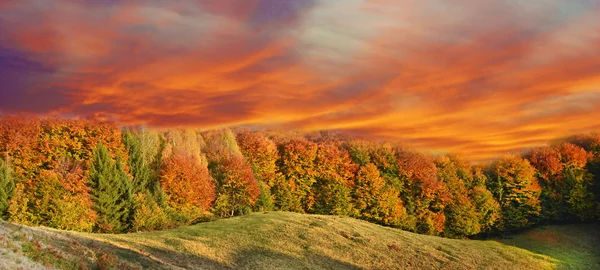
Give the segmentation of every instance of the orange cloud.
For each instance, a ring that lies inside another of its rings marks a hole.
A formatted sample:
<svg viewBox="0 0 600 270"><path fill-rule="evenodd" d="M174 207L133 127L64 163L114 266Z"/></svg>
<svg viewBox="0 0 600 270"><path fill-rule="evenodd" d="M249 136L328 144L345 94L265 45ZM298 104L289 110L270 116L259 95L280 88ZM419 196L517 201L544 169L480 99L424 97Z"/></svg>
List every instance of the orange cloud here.
<svg viewBox="0 0 600 270"><path fill-rule="evenodd" d="M0 6L0 55L1 63L0 111L68 115L90 115L113 118L125 124L147 124L155 126L193 126L205 128L240 125L292 128L306 130L335 129L354 134L398 140L429 150L463 153L475 161L541 144L557 136L599 129L600 102L600 10L597 4L576 1L572 3L550 0L542 6L513 1L380 1L274 1L237 1L201 1L194 3L152 1L125 4L107 1L80 3L55 0L54 4L13 2Z"/></svg>

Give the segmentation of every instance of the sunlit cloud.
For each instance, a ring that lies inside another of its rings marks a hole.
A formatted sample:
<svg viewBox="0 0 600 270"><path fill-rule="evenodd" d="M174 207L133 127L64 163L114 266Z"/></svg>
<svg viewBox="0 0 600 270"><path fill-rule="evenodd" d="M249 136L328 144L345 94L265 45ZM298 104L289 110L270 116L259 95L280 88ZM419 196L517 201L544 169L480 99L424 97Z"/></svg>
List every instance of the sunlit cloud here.
<svg viewBox="0 0 600 270"><path fill-rule="evenodd" d="M2 1L0 10L0 112L107 117L125 124L146 124L154 126L191 126L205 128L240 125L290 128L304 130L335 129L358 135L396 140L432 151L462 153L475 161L542 144L551 139L571 133L598 130L600 112L600 6L596 1L485 1L465 0L454 1L320 0L284 1L271 0L199 1L188 2L174 1L41 1Z"/></svg>

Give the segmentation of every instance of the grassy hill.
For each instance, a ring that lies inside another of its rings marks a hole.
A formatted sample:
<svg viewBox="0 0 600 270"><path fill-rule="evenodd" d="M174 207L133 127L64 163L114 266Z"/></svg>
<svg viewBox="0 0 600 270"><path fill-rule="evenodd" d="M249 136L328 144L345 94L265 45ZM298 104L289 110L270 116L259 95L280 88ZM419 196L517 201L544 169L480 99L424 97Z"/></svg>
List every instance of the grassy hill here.
<svg viewBox="0 0 600 270"><path fill-rule="evenodd" d="M549 226L529 231L509 239L480 241L476 240L456 240L415 234L345 217L310 215L282 212L268 212L210 222L163 231L117 235L92 234L68 232L44 228L33 228L7 223L0 223L0 269L43 269L47 266L69 269L104 269L112 267L120 269L228 269L232 268L253 269L555 269L600 269L600 255L595 250L600 244L600 230L594 224L554 226Z"/></svg>

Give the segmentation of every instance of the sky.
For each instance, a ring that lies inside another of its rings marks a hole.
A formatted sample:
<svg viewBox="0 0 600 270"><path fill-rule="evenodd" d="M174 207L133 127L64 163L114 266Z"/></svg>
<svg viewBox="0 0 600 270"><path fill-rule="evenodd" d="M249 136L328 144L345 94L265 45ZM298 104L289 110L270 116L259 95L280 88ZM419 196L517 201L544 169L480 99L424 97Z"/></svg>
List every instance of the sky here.
<svg viewBox="0 0 600 270"><path fill-rule="evenodd" d="M483 160L542 144L557 137L580 132L600 131L600 0L590 0L218 0L177 1L157 0L136 1L100 0L1 0L0 5L0 113L109 118L125 125L145 124L149 126L215 128L229 126L244 126L306 130L338 130L359 136L397 140L425 150L459 153L473 160Z"/></svg>

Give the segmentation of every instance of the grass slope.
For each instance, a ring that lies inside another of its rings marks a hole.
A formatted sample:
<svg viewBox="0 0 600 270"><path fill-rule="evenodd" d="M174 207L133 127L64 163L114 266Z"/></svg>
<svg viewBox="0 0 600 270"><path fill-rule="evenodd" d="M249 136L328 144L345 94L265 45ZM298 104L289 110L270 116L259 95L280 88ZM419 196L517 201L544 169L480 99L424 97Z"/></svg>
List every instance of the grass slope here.
<svg viewBox="0 0 600 270"><path fill-rule="evenodd" d="M26 264L25 269L31 268L32 259L42 265L53 265L62 268L81 268L96 269L98 263L120 269L228 269L232 268L253 269L552 269L556 268L573 269L600 269L600 259L594 248L600 244L600 231L592 225L549 226L524 233L510 239L481 241L475 240L456 240L415 234L345 217L310 215L282 212L268 212L210 222L163 231L117 235L75 233L43 228L30 228L7 223L0 223L0 259L7 259L15 265ZM45 261L40 259L45 253L58 253L61 259L51 256ZM19 262L15 261L19 254L27 256ZM22 251L13 246L26 246Z"/></svg>

